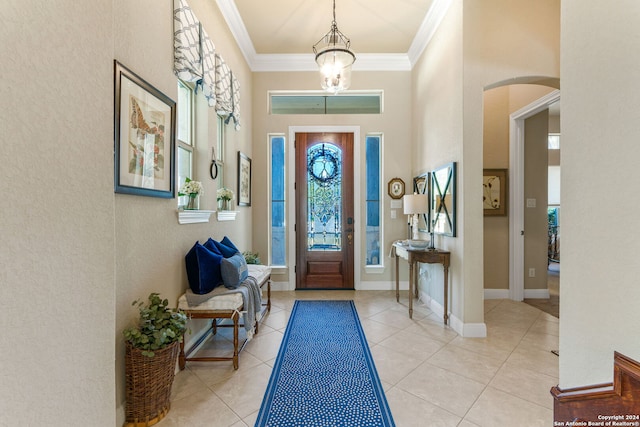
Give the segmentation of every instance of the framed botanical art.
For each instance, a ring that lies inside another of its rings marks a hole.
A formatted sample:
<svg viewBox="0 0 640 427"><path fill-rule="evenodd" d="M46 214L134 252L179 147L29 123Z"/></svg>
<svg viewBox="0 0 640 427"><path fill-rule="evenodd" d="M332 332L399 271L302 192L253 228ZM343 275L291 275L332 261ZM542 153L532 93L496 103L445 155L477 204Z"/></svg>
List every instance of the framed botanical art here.
<svg viewBox="0 0 640 427"><path fill-rule="evenodd" d="M175 198L175 137L176 103L153 86L115 60L115 150L115 169L114 176L115 192L120 193L167 198Z"/></svg>
<svg viewBox="0 0 640 427"><path fill-rule="evenodd" d="M242 152L238 152L238 206L251 206L251 159Z"/></svg>
<svg viewBox="0 0 640 427"><path fill-rule="evenodd" d="M483 169L483 210L485 216L505 216L507 212L507 169Z"/></svg>

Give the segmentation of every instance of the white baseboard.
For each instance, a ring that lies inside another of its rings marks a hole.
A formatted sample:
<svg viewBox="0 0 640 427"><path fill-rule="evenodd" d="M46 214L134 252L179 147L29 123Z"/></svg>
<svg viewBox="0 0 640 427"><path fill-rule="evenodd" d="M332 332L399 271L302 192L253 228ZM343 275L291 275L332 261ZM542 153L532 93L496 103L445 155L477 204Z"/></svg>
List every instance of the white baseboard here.
<svg viewBox="0 0 640 427"><path fill-rule="evenodd" d="M484 289L484 298L485 300L492 299L509 299L509 290L507 289Z"/></svg>
<svg viewBox="0 0 640 427"><path fill-rule="evenodd" d="M524 298L531 299L549 299L550 297L549 290L547 289L525 289L524 292Z"/></svg>
<svg viewBox="0 0 640 427"><path fill-rule="evenodd" d="M487 336L486 323L465 323L463 322L453 314L449 313L449 326L457 333L461 336L467 338L483 338ZM444 314L444 307L438 302L425 293L420 292L419 295L421 301L432 311L439 317L442 318Z"/></svg>
<svg viewBox="0 0 640 427"><path fill-rule="evenodd" d="M461 335L466 338L487 338L487 329L485 323L467 323L462 325L462 331Z"/></svg>
<svg viewBox="0 0 640 427"><path fill-rule="evenodd" d="M295 284L291 284L291 286L289 282L278 282L272 281L271 286L271 290L274 291L291 291L295 290Z"/></svg>
<svg viewBox="0 0 640 427"><path fill-rule="evenodd" d="M508 289L484 289L484 300L495 299L508 299L510 298ZM524 298L531 299L549 299L550 297L548 289L524 289Z"/></svg>

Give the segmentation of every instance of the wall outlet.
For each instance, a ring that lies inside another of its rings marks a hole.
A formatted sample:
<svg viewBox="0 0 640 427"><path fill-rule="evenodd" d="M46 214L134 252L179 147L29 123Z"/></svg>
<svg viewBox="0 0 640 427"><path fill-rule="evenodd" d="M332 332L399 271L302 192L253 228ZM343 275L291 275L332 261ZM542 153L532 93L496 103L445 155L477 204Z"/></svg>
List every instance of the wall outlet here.
<svg viewBox="0 0 640 427"><path fill-rule="evenodd" d="M526 204L527 208L536 208L536 199L534 198L529 198L531 199L526 199Z"/></svg>
<svg viewBox="0 0 640 427"><path fill-rule="evenodd" d="M391 219L395 219L397 218L397 214L395 209L392 209L391 212Z"/></svg>
<svg viewBox="0 0 640 427"><path fill-rule="evenodd" d="M529 268L529 274L528 274L530 278L536 277L535 276L535 272L536 274L535 268Z"/></svg>

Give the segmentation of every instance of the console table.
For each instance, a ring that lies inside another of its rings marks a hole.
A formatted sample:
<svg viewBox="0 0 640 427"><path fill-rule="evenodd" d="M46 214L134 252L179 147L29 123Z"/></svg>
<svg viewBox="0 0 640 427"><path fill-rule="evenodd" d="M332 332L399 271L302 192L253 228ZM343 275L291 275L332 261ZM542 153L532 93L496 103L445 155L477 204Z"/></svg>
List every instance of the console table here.
<svg viewBox="0 0 640 427"><path fill-rule="evenodd" d="M436 249L431 250L427 249L415 249L404 243L398 241L393 244L393 251L395 255L395 263L396 299L399 303L399 259L402 258L408 262L409 266L409 317L412 318L413 310L413 296L418 297L418 278L417 263L442 264L444 272L443 288L444 292L444 311L443 320L445 325L448 324L448 274L450 262L450 252L442 250Z"/></svg>

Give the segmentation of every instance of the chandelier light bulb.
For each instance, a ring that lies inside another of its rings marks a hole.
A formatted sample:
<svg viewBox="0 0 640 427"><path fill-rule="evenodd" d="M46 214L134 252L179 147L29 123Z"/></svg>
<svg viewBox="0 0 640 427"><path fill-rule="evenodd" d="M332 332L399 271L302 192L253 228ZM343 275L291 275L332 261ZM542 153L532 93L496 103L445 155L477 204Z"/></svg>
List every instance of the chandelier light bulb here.
<svg viewBox="0 0 640 427"><path fill-rule="evenodd" d="M321 85L324 90L335 94L350 87L351 73L351 67L356 58L354 53L350 49L350 40L339 31L337 25L335 18L335 0L333 1L333 20L329 32L322 37L313 47L316 62L320 68L321 81Z"/></svg>

